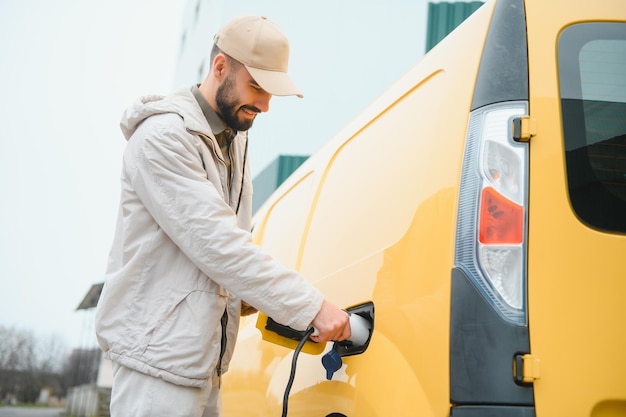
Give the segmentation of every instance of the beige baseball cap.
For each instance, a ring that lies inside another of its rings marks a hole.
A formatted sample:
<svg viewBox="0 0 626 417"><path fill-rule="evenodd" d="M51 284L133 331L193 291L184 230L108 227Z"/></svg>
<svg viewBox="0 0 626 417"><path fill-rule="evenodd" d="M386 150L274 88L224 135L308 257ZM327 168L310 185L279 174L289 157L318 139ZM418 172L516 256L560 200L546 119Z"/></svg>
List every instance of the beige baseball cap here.
<svg viewBox="0 0 626 417"><path fill-rule="evenodd" d="M244 65L254 79L264 90L273 95L280 96L286 96L295 95L302 98L303 96L291 78L287 73L289 56L289 43L287 38L277 25L263 16L244 15L235 17L224 25L214 37L214 42L223 52Z"/></svg>

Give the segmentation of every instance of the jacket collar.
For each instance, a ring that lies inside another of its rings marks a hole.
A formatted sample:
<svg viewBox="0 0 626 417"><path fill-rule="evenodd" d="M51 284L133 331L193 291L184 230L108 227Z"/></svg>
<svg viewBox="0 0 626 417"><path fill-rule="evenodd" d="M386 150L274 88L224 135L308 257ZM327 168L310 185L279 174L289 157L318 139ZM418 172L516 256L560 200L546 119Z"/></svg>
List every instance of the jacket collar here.
<svg viewBox="0 0 626 417"><path fill-rule="evenodd" d="M135 101L123 114L120 126L125 137L128 141L141 122L147 118L154 115L168 113L174 113L179 115L183 120L186 129L192 131L211 137L215 140L215 136L207 119L204 115L198 102L192 93L190 86L178 90L167 96L152 95L148 96L144 96Z"/></svg>

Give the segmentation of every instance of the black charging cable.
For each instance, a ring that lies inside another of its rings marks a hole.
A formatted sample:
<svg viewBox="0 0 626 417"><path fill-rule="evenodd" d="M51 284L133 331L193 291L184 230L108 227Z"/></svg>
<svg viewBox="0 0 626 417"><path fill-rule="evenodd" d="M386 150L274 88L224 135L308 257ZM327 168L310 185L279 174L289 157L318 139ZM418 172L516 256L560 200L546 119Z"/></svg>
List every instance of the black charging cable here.
<svg viewBox="0 0 626 417"><path fill-rule="evenodd" d="M310 327L305 333L303 337L300 341L294 352L291 365L291 370L288 382L285 391L283 399L283 404L282 417L287 417L288 403L288 399L290 391L294 381L295 375L296 370L297 358L301 350L309 337L313 332L314 328Z"/></svg>

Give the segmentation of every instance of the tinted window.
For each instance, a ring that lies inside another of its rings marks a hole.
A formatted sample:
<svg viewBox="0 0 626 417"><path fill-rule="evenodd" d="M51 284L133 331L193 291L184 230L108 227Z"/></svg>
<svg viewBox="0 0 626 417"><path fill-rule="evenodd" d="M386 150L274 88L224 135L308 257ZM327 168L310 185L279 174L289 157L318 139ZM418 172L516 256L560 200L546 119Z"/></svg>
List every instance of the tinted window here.
<svg viewBox="0 0 626 417"><path fill-rule="evenodd" d="M568 186L571 203L578 217L589 226L606 231L626 233L626 24L616 23L586 23L569 27L561 35L558 46L560 88Z"/></svg>

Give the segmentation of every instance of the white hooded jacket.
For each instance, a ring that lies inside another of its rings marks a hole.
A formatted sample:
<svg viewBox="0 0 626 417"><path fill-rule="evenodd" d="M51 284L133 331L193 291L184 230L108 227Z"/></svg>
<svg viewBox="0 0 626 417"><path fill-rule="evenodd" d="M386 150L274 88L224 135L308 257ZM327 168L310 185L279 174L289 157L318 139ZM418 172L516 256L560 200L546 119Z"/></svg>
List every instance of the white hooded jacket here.
<svg viewBox="0 0 626 417"><path fill-rule="evenodd" d="M99 344L110 359L130 368L179 385L203 387L219 365L221 374L226 370L235 342L242 299L279 322L300 330L307 328L321 307L324 296L296 272L283 266L253 244L250 235L252 187L246 154L247 132L239 132L231 144L232 178L228 190L227 170L217 142L191 90L187 87L166 97L150 96L140 99L125 112L120 126L128 142L124 154L121 181L121 199L113 246L109 258L105 283L97 308L96 331ZM221 319L226 308L228 312L228 322L224 348Z"/></svg>

